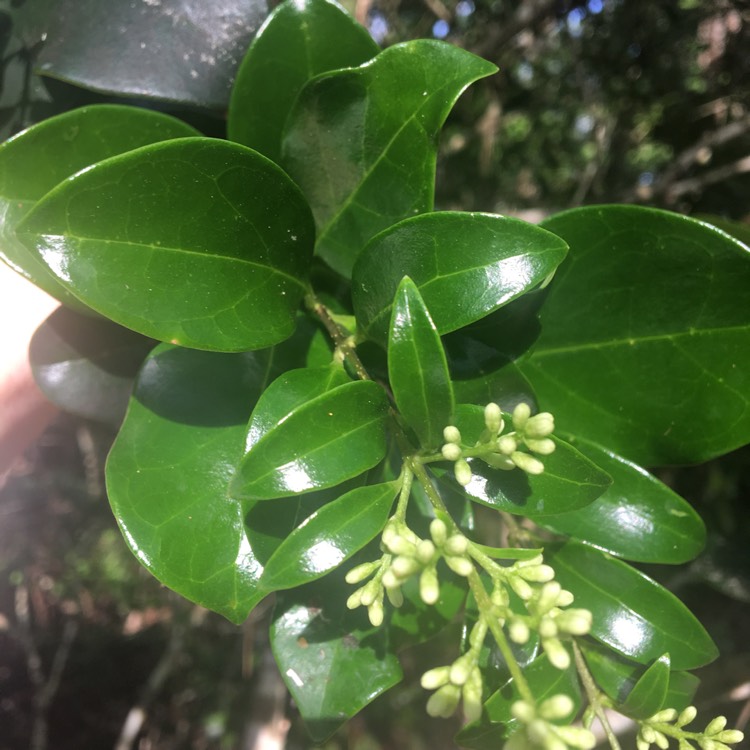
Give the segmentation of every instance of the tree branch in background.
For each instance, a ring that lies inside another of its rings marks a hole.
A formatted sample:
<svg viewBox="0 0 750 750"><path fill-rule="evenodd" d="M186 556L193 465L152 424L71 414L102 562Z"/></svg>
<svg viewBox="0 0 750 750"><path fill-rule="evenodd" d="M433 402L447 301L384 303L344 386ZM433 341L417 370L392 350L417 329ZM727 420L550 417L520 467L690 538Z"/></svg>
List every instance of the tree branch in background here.
<svg viewBox="0 0 750 750"><path fill-rule="evenodd" d="M706 187L737 175L750 172L750 155L734 162L703 173L695 177L672 183L664 194L669 203L674 203L681 196L687 193L700 192Z"/></svg>

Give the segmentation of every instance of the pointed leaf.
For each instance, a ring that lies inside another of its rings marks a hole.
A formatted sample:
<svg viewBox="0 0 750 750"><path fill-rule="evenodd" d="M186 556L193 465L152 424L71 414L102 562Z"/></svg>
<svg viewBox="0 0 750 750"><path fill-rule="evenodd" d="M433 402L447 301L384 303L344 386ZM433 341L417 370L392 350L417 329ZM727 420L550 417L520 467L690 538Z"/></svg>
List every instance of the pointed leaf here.
<svg viewBox="0 0 750 750"><path fill-rule="evenodd" d="M641 465L701 462L750 442L750 254L749 248L708 225L675 214L633 206L602 206L576 209L550 218L543 225L567 241L572 252L551 283L541 314L542 332L529 358L519 364L539 396L569 432L581 435Z"/></svg>
<svg viewBox="0 0 750 750"><path fill-rule="evenodd" d="M398 481L382 484L370 485L354 489L334 501L327 504L308 518L283 541L265 565L262 582L266 587L274 590L291 588L319 578L337 567L372 540L384 527L399 486Z"/></svg>
<svg viewBox="0 0 750 750"><path fill-rule="evenodd" d="M242 498L267 499L285 497L315 489L334 486L369 469L385 456L385 423L388 405L384 390L372 381L358 381L342 385L307 402L292 411L285 420L264 434L244 457L232 484L232 492Z"/></svg>
<svg viewBox="0 0 750 750"><path fill-rule="evenodd" d="M122 421L137 372L155 342L107 320L84 315L60 306L38 328L29 344L29 359L35 381L45 395L64 410L89 419L105 422L117 427Z"/></svg>
<svg viewBox="0 0 750 750"><path fill-rule="evenodd" d="M313 229L308 207L295 185L275 164L245 147L214 139L187 138L138 149L102 162L58 186L34 207L18 226L18 237L48 265L60 281L91 307L115 321L154 338L196 348L229 351L263 348L289 337L294 330L296 309L304 292L313 241Z"/></svg>
<svg viewBox="0 0 750 750"><path fill-rule="evenodd" d="M559 237L526 222L490 214L451 212L436 212L406 219L382 232L369 242L354 266L352 290L354 309L363 334L381 343L385 341L395 292L404 275L408 275L418 287L440 334L456 330L480 319L541 283L565 257L567 246Z"/></svg>
<svg viewBox="0 0 750 750"><path fill-rule="evenodd" d="M405 277L398 288L393 307L388 345L388 361L389 381L397 407L408 424L416 433L423 448L435 448L441 445L443 428L451 423L454 407L453 393L445 355L440 338L417 288L409 278Z"/></svg>
<svg viewBox="0 0 750 750"><path fill-rule="evenodd" d="M640 677L629 693L621 708L623 713L637 719L647 719L663 708L670 708L665 703L669 684L670 670L670 660L669 655L665 654L654 662Z"/></svg>
<svg viewBox="0 0 750 750"><path fill-rule="evenodd" d="M347 585L343 579L345 572L341 569L314 583L278 595L271 631L271 644L280 672L314 740L321 743L341 725L379 695L402 680L402 673L398 660L388 647L386 628L372 628L363 607L350 611L345 607Z"/></svg>
<svg viewBox="0 0 750 750"><path fill-rule="evenodd" d="M117 105L91 105L50 118L27 129L0 145L0 258L21 274L65 304L83 310L88 309L54 278L45 265L16 238L15 229L19 222L40 199L62 181L79 171L101 160L150 144L170 139L199 135L195 129L172 117L148 110Z"/></svg>
<svg viewBox="0 0 750 750"><path fill-rule="evenodd" d="M288 0L276 7L256 35L240 66L233 86L228 115L228 138L253 148L277 162L280 158L282 130L290 110L299 92L307 81L319 74L338 69L358 66L376 55L379 49L368 32L337 4L328 0Z"/></svg>
<svg viewBox="0 0 750 750"><path fill-rule="evenodd" d="M675 596L654 581L625 563L595 549L571 540L562 545L546 545L547 563L554 567L557 579L563 587L574 593L576 606L591 610L593 617L592 636L619 653L645 665L669 652L673 669L681 670L697 668L717 658L717 648L701 624Z"/></svg>
<svg viewBox="0 0 750 750"><path fill-rule="evenodd" d="M301 92L289 116L282 145L282 163L309 199L319 231L316 252L339 273L349 277L357 255L373 235L407 216L432 210L433 204L437 135L448 113L463 90L474 81L495 72L495 66L459 48L438 41L417 40L390 47L359 68L322 75L310 82ZM394 283L389 302L403 274Z"/></svg>
<svg viewBox="0 0 750 750"><path fill-rule="evenodd" d="M682 564L696 557L705 544L705 527L700 517L686 501L653 476L635 464L586 440L574 439L573 445L612 477L614 483L589 506L581 510L534 518L536 523L559 533L568 535L622 558L638 562Z"/></svg>

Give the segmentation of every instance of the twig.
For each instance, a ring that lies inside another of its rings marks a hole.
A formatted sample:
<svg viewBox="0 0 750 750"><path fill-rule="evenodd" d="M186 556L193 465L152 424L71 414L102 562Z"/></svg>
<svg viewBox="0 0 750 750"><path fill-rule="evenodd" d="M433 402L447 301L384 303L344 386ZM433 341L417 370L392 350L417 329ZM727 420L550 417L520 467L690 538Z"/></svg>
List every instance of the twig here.
<svg viewBox="0 0 750 750"><path fill-rule="evenodd" d="M750 172L750 156L746 156L734 162L703 173L695 177L679 181L670 185L666 192L666 197L669 203L675 202L677 198L687 193L698 192L710 185L740 174Z"/></svg>

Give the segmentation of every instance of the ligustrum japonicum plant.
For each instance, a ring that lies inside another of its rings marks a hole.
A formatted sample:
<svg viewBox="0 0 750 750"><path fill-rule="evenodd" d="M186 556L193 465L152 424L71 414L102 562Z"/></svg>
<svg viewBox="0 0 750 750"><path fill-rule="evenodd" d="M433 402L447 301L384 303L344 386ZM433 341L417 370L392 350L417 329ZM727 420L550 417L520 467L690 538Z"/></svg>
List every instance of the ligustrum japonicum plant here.
<svg viewBox="0 0 750 750"><path fill-rule="evenodd" d="M287 0L272 13L247 52L233 87L226 140L208 138L174 118L146 109L113 105L87 106L37 124L0 146L0 239L4 261L65 303L38 332L30 351L41 387L67 408L116 421L134 369L138 374L106 470L112 510L133 553L164 585L239 624L264 597L276 594L270 641L282 675L314 737L319 740L403 678L397 653L458 621L463 629L449 663L437 663L421 677L428 714L443 718L461 710L467 721L456 742L471 748L592 748L596 719L618 747L604 710L620 711L639 724L637 747L722 749L743 737L720 717L694 732L693 670L718 656L713 640L680 600L630 563L685 563L701 551L705 527L690 505L641 467L700 462L740 447L750 440L750 252L746 246L708 224L658 210L615 205L567 210L536 226L499 215L432 210L437 138L449 110L468 85L495 72L493 65L449 44L421 39L379 51L366 32L330 0Z"/></svg>

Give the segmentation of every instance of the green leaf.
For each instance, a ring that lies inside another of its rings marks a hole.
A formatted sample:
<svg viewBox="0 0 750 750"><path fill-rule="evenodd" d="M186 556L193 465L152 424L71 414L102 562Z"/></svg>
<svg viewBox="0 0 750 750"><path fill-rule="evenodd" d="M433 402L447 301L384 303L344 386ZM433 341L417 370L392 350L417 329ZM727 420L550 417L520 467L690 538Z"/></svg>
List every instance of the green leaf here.
<svg viewBox="0 0 750 750"><path fill-rule="evenodd" d="M167 100L222 111L226 110L230 84L240 57L268 12L267 0L227 0L197 4L191 0L151 0L140 2L100 2L96 0L56 0L52 24L38 61L38 68L41 73L91 90L141 98Z"/></svg>
<svg viewBox="0 0 750 750"><path fill-rule="evenodd" d="M749 248L705 224L675 214L632 206L606 206L575 209L548 219L543 226L566 239L572 251L551 284L541 315L542 332L529 358L520 364L540 399L568 431L585 437L641 465L701 462L750 442L750 268Z"/></svg>
<svg viewBox="0 0 750 750"><path fill-rule="evenodd" d="M316 489L334 486L371 468L384 457L386 449L385 430L388 405L384 390L372 381L356 381L339 386L293 409L283 421L265 433L244 457L232 484L232 492L240 498L267 499L285 497Z"/></svg>
<svg viewBox="0 0 750 750"><path fill-rule="evenodd" d="M379 49L368 32L337 4L328 0L288 0L276 7L258 32L240 66L233 86L228 115L228 138L256 149L276 162L280 160L282 131L291 107L305 83L316 75L338 69L358 66L376 55Z"/></svg>
<svg viewBox="0 0 750 750"><path fill-rule="evenodd" d="M692 218L700 220L717 228L750 247L750 225L745 222L740 222L734 221L715 215L705 215L699 214L692 217Z"/></svg>
<svg viewBox="0 0 750 750"><path fill-rule="evenodd" d="M342 724L379 695L402 680L402 672L398 661L388 646L386 628L372 628L368 620L365 609L349 610L345 607L347 584L343 581L344 571L339 570L314 583L279 594L271 628L272 649L282 676L314 740L321 743Z"/></svg>
<svg viewBox="0 0 750 750"><path fill-rule="evenodd" d="M325 74L312 80L301 92L289 116L282 144L282 163L310 201L318 229L317 253L339 273L349 277L357 255L372 236L403 218L433 209L437 135L448 113L463 90L474 81L495 72L496 66L452 45L432 40L417 40L390 47L359 68ZM407 272L400 273L390 293L389 303L399 281Z"/></svg>
<svg viewBox="0 0 750 750"><path fill-rule="evenodd" d="M686 562L696 557L705 544L705 527L700 517L686 501L653 476L635 464L601 447L582 439L575 439L573 443L577 449L612 477L614 483L591 504L582 510L535 518L536 523L558 533L568 535L622 558L638 562L675 564Z"/></svg>
<svg viewBox="0 0 750 750"><path fill-rule="evenodd" d="M205 138L186 138L142 148L101 162L58 186L36 205L18 226L18 237L46 263L63 284L94 309L121 324L162 341L211 350L234 351L263 348L289 337L294 330L296 310L306 288L306 277L312 255L313 229L310 213L298 189L279 167L247 147Z"/></svg>
<svg viewBox="0 0 750 750"><path fill-rule="evenodd" d="M510 679L506 684L488 698L484 706L485 710L480 721L468 725L457 735L456 740L461 746L478 750L495 750L512 734L519 728L519 722L512 716L511 706L523 697L519 692L514 680ZM574 665L563 671L552 666L546 656L542 655L524 669L524 675L537 702L542 702L553 695L560 694L568 695L573 701L574 709L569 716L571 721L581 706L581 697L579 685Z"/></svg>
<svg viewBox="0 0 750 750"><path fill-rule="evenodd" d="M669 682L670 670L670 659L669 654L665 654L654 662L640 677L621 706L622 712L636 719L647 719L663 708L670 707L665 705Z"/></svg>
<svg viewBox="0 0 750 750"><path fill-rule="evenodd" d="M439 335L417 288L409 278L405 277L399 286L393 306L388 345L388 361L389 381L397 407L408 424L415 432L423 448L435 448L441 445L443 428L451 423L454 407L453 393L446 358Z"/></svg>
<svg viewBox="0 0 750 750"><path fill-rule="evenodd" d="M588 506L607 489L611 482L610 477L574 448L560 439L553 437L557 448L551 455L542 457L545 469L541 475L529 475L519 469L508 471L492 468L480 459L470 459L469 464L472 470L472 479L464 489L472 500L506 512L533 517L543 514L560 513ZM462 404L456 407L454 422L461 432L462 444L473 447L484 429L484 411L482 407ZM452 472L439 467L433 469L441 481L453 484ZM506 414L506 422L511 419Z"/></svg>
<svg viewBox="0 0 750 750"><path fill-rule="evenodd" d="M526 222L490 214L451 212L436 212L406 219L382 232L368 243L354 267L352 293L354 307L361 333L383 344L386 339L395 292L404 275L408 275L417 286L440 334L456 330L480 319L541 283L565 257L567 246L559 237Z"/></svg>
<svg viewBox="0 0 750 750"><path fill-rule="evenodd" d="M327 504L308 518L283 541L265 565L262 582L267 588L276 590L292 588L319 578L337 567L372 540L384 527L399 486L398 481L384 484L370 485L354 489L332 502Z"/></svg>
<svg viewBox="0 0 750 750"><path fill-rule="evenodd" d="M116 105L92 105L50 118L22 132L0 145L0 258L18 272L65 304L83 310L88 309L54 278L45 265L16 238L15 229L19 222L40 199L58 184L75 173L99 161L149 144L176 138L199 135L196 130L174 118L149 110Z"/></svg>
<svg viewBox="0 0 750 750"><path fill-rule="evenodd" d="M137 371L153 346L154 342L109 321L81 314L61 306L51 314L36 331L29 345L29 358L34 378L41 391L54 403L67 411L83 417L119 426L123 419Z"/></svg>
<svg viewBox="0 0 750 750"><path fill-rule="evenodd" d="M576 606L591 610L593 617L592 636L619 653L640 663L647 664L669 652L673 669L681 670L697 668L717 658L717 648L701 624L675 596L654 581L625 563L590 547L571 540L561 545L546 545L547 563L555 568L557 581L575 595Z"/></svg>

